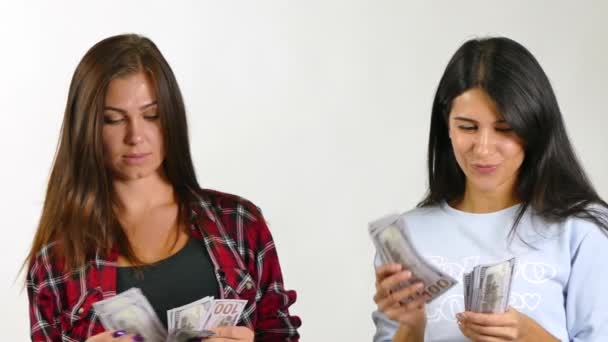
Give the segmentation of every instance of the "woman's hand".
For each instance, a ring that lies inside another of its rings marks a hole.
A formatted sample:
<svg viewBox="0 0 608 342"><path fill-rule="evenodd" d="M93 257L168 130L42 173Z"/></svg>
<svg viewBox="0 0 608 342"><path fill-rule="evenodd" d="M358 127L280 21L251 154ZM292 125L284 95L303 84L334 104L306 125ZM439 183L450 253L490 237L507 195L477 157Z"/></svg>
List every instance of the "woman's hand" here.
<svg viewBox="0 0 608 342"><path fill-rule="evenodd" d="M424 288L422 283L417 283L392 293L391 289L395 288L398 284L408 280L411 276L411 272L402 268L400 264L388 264L380 267L376 271L376 292L374 299L379 311L383 312L388 318L399 323L406 328L412 330L416 330L418 333L423 332L426 325L425 305L425 300L422 296L404 305L399 302L413 295Z"/></svg>
<svg viewBox="0 0 608 342"><path fill-rule="evenodd" d="M125 332L127 331L121 330L116 331L107 331L88 338L85 342L124 342L131 341L142 342L145 340L142 336L134 334L129 334Z"/></svg>
<svg viewBox="0 0 608 342"><path fill-rule="evenodd" d="M211 329L216 334L212 337L204 339L204 341L215 342L234 342L238 341L247 342L254 342L254 332L250 329L246 327L240 326L224 326Z"/></svg>
<svg viewBox="0 0 608 342"><path fill-rule="evenodd" d="M457 314L458 325L463 335L475 342L498 342L507 341L528 342L559 341L533 320L527 316L510 307L504 314L490 314L469 312L465 312Z"/></svg>

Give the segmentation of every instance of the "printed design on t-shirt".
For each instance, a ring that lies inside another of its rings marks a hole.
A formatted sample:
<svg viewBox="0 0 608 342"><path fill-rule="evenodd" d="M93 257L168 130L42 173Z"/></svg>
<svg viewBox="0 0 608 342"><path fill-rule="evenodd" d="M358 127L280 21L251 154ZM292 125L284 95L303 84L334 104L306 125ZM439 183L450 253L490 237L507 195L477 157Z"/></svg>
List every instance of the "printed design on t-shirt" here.
<svg viewBox="0 0 608 342"><path fill-rule="evenodd" d="M442 271L460 281L459 284L444 295L438 298L427 307L427 318L429 322L446 321L456 321L455 315L464 310L464 300L462 280L463 274L481 263L481 256L470 256L463 258L458 262L447 260L441 256L429 256L425 258L435 265ZM520 262L519 259L515 267L514 281L519 278L535 287L540 284L546 283L552 279L557 275L557 266L540 262ZM535 292L519 292L511 290L509 305L519 311L534 311L539 307L542 301L542 294Z"/></svg>

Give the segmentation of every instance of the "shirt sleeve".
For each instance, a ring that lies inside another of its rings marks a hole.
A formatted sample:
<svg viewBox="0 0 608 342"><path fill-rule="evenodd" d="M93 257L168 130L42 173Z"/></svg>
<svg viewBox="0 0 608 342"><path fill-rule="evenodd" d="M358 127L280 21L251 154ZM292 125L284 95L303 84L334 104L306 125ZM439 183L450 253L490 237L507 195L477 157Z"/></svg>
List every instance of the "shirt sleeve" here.
<svg viewBox="0 0 608 342"><path fill-rule="evenodd" d="M51 269L51 265L47 261L47 257L44 250L39 257L34 261L28 272L26 280L26 284L29 303L30 325L30 332L32 341L57 341L61 340L61 335L58 321L55 314L58 310L57 305L56 285L53 277L48 275Z"/></svg>
<svg viewBox="0 0 608 342"><path fill-rule="evenodd" d="M257 232L257 245L255 249L256 268L261 271L258 274L259 280L259 300L257 301L258 319L256 324L255 341L299 341L299 336L297 329L301 324L300 317L290 315L288 307L294 303L296 299L296 292L292 290L288 290L284 289L282 274L277 253L275 247L271 234L264 220L260 213L257 220L251 223L257 226L251 230Z"/></svg>
<svg viewBox="0 0 608 342"><path fill-rule="evenodd" d="M608 281L608 238L605 232L588 222L584 222L578 227L574 227L579 231L586 230L578 228L587 228L588 232L580 241L572 253L570 278L567 285L566 300L566 316L570 342L608 341L608 292L605 285Z"/></svg>

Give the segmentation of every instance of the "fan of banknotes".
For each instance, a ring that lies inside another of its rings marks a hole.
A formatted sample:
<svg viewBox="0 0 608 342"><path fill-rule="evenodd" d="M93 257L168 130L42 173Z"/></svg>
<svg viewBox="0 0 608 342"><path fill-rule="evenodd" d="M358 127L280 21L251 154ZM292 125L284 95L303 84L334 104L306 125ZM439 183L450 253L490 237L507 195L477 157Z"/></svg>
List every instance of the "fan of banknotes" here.
<svg viewBox="0 0 608 342"><path fill-rule="evenodd" d="M411 272L412 276L406 281L399 284L393 291L397 291L421 281L424 285L424 289L413 295L401 301L404 305L411 301L423 296L427 303L432 301L447 291L457 283L455 279L443 272L423 258L421 254L416 250L409 235L406 223L403 217L397 214L392 214L372 222L369 225L369 232L374 244L383 264L392 263L400 264Z"/></svg>
<svg viewBox="0 0 608 342"><path fill-rule="evenodd" d="M485 313L504 313L507 309L511 290L511 286L515 263L515 257L495 264L478 265L470 272L463 275L465 305L465 310L469 311Z"/></svg>
<svg viewBox="0 0 608 342"><path fill-rule="evenodd" d="M95 311L104 327L108 330L125 330L131 333L140 334L146 341L159 342L180 342L195 338L203 338L213 336L211 329L220 326L232 326L237 323L246 304L247 300L239 300L215 299L211 297L206 297L184 306L172 309L167 312L167 318L168 332L164 327L156 315L152 307L140 289L132 288L124 292L93 304Z"/></svg>

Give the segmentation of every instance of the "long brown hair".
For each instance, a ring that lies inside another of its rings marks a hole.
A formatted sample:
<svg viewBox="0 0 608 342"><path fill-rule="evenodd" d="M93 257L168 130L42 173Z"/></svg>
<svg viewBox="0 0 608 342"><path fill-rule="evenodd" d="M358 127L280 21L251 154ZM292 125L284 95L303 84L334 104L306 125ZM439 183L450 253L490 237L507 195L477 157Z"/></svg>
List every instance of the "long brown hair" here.
<svg viewBox="0 0 608 342"><path fill-rule="evenodd" d="M108 85L112 79L140 72L146 72L153 82L156 94L166 154L163 164L164 173L174 188L180 209L178 219L183 218L185 205L191 190L199 188L190 154L185 108L177 82L172 70L154 43L148 38L133 34L126 34L107 38L97 43L87 52L78 65L72 78L57 150L52 168L40 221L26 263L31 264L39 251L54 242L52 257L61 259L67 269L83 266L93 253L109 253L115 245L121 254L134 263L139 263L112 209L111 186L109 173L104 163L101 135L103 123L103 106Z"/></svg>

